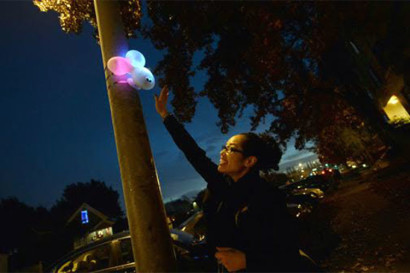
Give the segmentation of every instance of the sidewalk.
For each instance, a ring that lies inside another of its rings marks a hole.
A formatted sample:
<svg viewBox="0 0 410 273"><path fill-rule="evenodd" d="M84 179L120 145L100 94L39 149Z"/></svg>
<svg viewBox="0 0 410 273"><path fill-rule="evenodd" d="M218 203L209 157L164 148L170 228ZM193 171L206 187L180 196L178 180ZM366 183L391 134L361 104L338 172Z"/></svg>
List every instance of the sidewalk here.
<svg viewBox="0 0 410 273"><path fill-rule="evenodd" d="M379 177L373 174L343 182L337 191L325 198L304 224L309 229L305 235L310 237L306 243L314 244L310 250L313 257L317 259L324 269L333 272L410 272L410 194L410 177L408 172L401 171L397 174L393 173L386 177Z"/></svg>

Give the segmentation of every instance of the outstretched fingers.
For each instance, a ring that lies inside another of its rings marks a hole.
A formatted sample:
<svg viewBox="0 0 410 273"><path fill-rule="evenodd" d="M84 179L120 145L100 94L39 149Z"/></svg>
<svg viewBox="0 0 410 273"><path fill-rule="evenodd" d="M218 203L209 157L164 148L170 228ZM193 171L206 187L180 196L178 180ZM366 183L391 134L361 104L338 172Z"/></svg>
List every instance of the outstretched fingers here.
<svg viewBox="0 0 410 273"><path fill-rule="evenodd" d="M158 95L154 95L155 103L155 107L158 114L163 118L165 118L166 117L168 113L167 108L167 104L169 92L169 90L167 86L164 86L161 90L159 96Z"/></svg>
<svg viewBox="0 0 410 273"><path fill-rule="evenodd" d="M161 90L159 98L160 101L162 102L166 101L165 102L168 100L169 90L167 85L165 85Z"/></svg>

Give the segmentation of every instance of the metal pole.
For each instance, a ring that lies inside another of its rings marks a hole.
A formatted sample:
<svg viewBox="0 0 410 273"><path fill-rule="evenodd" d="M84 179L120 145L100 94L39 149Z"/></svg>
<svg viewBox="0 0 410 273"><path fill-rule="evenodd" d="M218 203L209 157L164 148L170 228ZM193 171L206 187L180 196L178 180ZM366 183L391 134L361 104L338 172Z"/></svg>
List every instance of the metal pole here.
<svg viewBox="0 0 410 273"><path fill-rule="evenodd" d="M118 78L113 77L106 67L107 61L114 56L123 56L128 49L128 45L119 10L119 2L112 0L94 0L103 62L117 150L125 200L126 209L131 236L131 240L137 272L170 272L176 270L175 256L169 231L166 221L166 216L157 175L147 133L140 101L137 91L132 88L126 83L118 83Z"/></svg>

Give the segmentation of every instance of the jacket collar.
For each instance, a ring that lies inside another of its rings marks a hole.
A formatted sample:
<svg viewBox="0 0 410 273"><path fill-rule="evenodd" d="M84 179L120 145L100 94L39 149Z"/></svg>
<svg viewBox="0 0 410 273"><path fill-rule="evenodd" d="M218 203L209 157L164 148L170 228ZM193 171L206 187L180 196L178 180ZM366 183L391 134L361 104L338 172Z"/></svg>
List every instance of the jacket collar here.
<svg viewBox="0 0 410 273"><path fill-rule="evenodd" d="M233 198L232 202L237 203L236 207L242 203L247 203L249 199L252 195L261 182L261 179L259 175L259 172L255 171L248 173L242 177L236 182L231 181L229 189L229 194L227 194L231 197L229 199Z"/></svg>

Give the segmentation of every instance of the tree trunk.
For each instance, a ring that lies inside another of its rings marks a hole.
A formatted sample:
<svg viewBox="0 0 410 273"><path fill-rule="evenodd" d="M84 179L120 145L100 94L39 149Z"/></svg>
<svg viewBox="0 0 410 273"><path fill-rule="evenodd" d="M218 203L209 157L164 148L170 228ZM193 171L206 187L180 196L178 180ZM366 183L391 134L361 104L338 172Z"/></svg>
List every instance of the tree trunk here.
<svg viewBox="0 0 410 273"><path fill-rule="evenodd" d="M175 271L175 257L172 242L166 220L165 210L163 204L156 171L149 142L138 92L132 88L120 77L114 77L106 67L108 59L115 56L125 56L128 46L119 9L119 2L111 0L94 0L103 62L114 131L125 200L126 210L131 236L131 240L137 272L166 272Z"/></svg>

